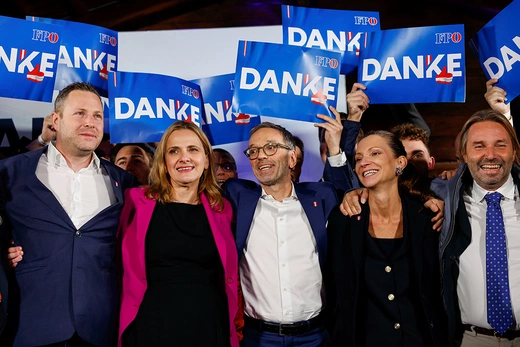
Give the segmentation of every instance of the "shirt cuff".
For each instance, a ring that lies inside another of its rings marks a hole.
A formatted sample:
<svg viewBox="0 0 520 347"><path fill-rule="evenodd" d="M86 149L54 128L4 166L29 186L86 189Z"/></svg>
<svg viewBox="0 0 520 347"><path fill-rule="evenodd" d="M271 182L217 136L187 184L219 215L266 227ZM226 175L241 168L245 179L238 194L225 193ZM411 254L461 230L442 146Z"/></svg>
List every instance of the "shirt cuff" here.
<svg viewBox="0 0 520 347"><path fill-rule="evenodd" d="M346 165L347 161L346 154L342 151L341 150L340 154L334 155L336 156L331 156L327 157L327 161L328 160L331 167L341 167Z"/></svg>

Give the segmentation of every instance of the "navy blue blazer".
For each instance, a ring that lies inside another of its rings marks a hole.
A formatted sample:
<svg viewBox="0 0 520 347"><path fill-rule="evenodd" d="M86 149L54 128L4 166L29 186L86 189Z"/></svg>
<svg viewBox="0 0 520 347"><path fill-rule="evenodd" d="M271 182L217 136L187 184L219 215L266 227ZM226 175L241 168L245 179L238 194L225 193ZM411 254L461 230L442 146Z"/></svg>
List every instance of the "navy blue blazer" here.
<svg viewBox="0 0 520 347"><path fill-rule="evenodd" d="M101 346L114 345L117 340L117 329L119 305L119 293L116 260L116 235L125 189L135 185L131 175L102 158L101 163L110 177L117 202L100 212L80 228L76 228L54 195L37 177L35 173L39 159L46 148L22 154L0 161L0 176L5 194L5 205L10 228L15 245L24 247L24 259L15 267L16 282L21 300L15 303L12 299L8 306L20 316L17 325L14 346L30 346L51 344L69 339L76 331L84 341Z"/></svg>
<svg viewBox="0 0 520 347"><path fill-rule="evenodd" d="M305 212L311 226L317 244L320 267L324 267L327 248L327 238L326 225L329 215L333 208L339 204L336 190L332 184L324 182L310 182L306 183L299 183L294 185L295 192ZM233 208L235 222L233 228L235 235L239 260L241 259L252 222L257 204L262 194L262 188L256 183L252 181L240 179L228 179L223 186L224 191L224 195L230 202Z"/></svg>
<svg viewBox="0 0 520 347"><path fill-rule="evenodd" d="M8 291L8 283L5 269L2 262L0 260L0 293L2 297L0 304L0 336L4 328L6 323L7 313ZM6 234L4 231L7 227L7 221L5 213L5 201L3 187L1 183L0 184L0 253L3 257L4 251L7 247L9 242L9 238L4 236Z"/></svg>
<svg viewBox="0 0 520 347"><path fill-rule="evenodd" d="M333 183L336 188L342 193L344 193L352 189L360 187L359 181L355 172L350 163L354 155L356 140L361 126L359 122L345 120L342 122L343 126L343 130L341 135L340 146L347 158L347 161L345 165L341 167L332 167L327 159L325 163L323 175L323 181Z"/></svg>

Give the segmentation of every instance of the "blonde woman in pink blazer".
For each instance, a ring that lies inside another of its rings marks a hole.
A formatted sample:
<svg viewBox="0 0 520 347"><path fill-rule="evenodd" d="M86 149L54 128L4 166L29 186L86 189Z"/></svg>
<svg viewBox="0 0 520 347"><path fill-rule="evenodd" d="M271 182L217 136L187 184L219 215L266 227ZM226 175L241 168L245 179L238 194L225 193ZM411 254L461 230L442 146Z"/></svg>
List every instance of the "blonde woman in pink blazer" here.
<svg viewBox="0 0 520 347"><path fill-rule="evenodd" d="M171 125L165 132L157 148L148 186L127 190L124 207L121 214L119 235L122 249L122 290L118 346L129 347L140 346L239 347L239 341L234 321L237 316L237 326L242 326L238 313L238 282L237 253L231 229L232 210L228 201L222 198L216 179L211 146L205 134L193 123L179 121Z"/></svg>

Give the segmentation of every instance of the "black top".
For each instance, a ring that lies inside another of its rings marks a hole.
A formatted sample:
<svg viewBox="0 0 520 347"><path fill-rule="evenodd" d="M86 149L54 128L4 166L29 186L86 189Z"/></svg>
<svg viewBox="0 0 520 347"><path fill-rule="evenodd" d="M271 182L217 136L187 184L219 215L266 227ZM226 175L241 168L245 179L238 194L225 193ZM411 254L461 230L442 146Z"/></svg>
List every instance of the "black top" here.
<svg viewBox="0 0 520 347"><path fill-rule="evenodd" d="M124 337L124 346L168 346L185 347L229 346L229 319L224 284L223 268L208 220L203 206L178 203L156 204L146 237L145 252L148 287L135 319L126 331Z"/></svg>
<svg viewBox="0 0 520 347"><path fill-rule="evenodd" d="M364 323L360 325L364 335L365 347L375 346L402 347L409 346L424 347L423 337L417 325L418 315L415 308L422 304L417 296L417 286L414 282L411 267L413 266L409 249L409 244L404 238L390 239L373 238L366 231L364 245L366 254L364 272L365 295L361 296L361 301L360 305L365 306L361 310Z"/></svg>

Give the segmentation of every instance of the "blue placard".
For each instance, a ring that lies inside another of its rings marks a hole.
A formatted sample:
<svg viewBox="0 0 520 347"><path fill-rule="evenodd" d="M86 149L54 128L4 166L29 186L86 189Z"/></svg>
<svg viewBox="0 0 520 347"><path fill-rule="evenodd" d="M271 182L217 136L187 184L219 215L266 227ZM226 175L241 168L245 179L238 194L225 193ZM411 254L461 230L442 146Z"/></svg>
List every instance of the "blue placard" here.
<svg viewBox="0 0 520 347"><path fill-rule="evenodd" d="M366 32L379 31L380 29L379 12L355 11L322 9L301 7L286 5L282 5L282 18L283 40L284 44L294 45L304 47L339 51L343 53L340 70L342 74L347 74L355 70L358 66L360 50Z"/></svg>
<svg viewBox="0 0 520 347"><path fill-rule="evenodd" d="M258 115L313 122L323 122L315 116L319 113L333 116L328 107L332 106L336 107L339 82L339 62L341 58L341 53L337 52L270 43L239 41L238 53L235 80L235 91L233 97L233 111L249 115Z"/></svg>
<svg viewBox="0 0 520 347"><path fill-rule="evenodd" d="M3 97L38 101L51 102L57 73L59 48L62 34L59 26L41 23L33 23L18 19L0 16L0 73L0 96Z"/></svg>
<svg viewBox="0 0 520 347"><path fill-rule="evenodd" d="M470 46L473 52L478 58L484 72L488 79L493 78L500 80L496 85L507 92L508 103L520 94L520 22L517 17L520 13L520 0L515 0L506 7L481 29L477 34L470 42Z"/></svg>
<svg viewBox="0 0 520 347"><path fill-rule="evenodd" d="M358 72L358 81L362 83L367 87L366 92L372 104L413 103L432 102L465 102L465 70L464 25L449 25L388 30L369 33L360 56L360 64Z"/></svg>
<svg viewBox="0 0 520 347"><path fill-rule="evenodd" d="M111 72L109 76L110 130L110 142L115 143L148 142L159 142L163 133L170 125L178 120L189 121L201 126L201 112L203 104L199 86L191 82L174 77L154 74L122 72Z"/></svg>
<svg viewBox="0 0 520 347"><path fill-rule="evenodd" d="M202 124L202 128L208 137L213 146L244 141L249 139L250 130L261 122L260 117L239 113L232 112L232 101L234 90L235 74L229 74L198 79L191 81L199 85L203 96L205 113Z"/></svg>
<svg viewBox="0 0 520 347"><path fill-rule="evenodd" d="M37 22L53 24L62 26L62 35L60 43L60 48L58 64L58 71L55 88L57 90L61 90L71 83L76 82L87 82L93 85L101 96L108 97L108 78L109 72L117 71L118 43L118 33L112 30L97 26L69 21L37 17L27 16L27 20Z"/></svg>

